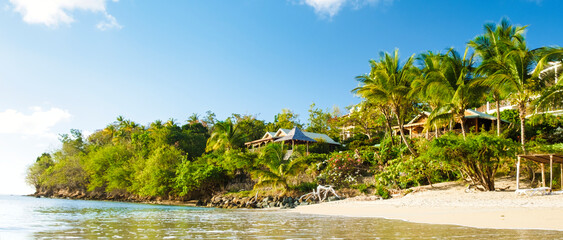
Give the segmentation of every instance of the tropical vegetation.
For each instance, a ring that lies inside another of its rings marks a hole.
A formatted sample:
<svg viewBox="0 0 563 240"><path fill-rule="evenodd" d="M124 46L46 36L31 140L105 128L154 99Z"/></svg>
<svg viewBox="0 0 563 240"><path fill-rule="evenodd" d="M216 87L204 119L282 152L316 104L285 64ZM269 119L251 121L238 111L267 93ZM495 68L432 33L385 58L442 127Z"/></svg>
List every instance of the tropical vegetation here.
<svg viewBox="0 0 563 240"><path fill-rule="evenodd" d="M465 179L487 190L495 190L494 179L500 174L513 174L512 161L516 154L531 152L563 152L563 117L549 114L532 114L562 107L562 77L559 71L543 71L554 66L563 67L563 48L554 46L529 49L524 34L525 26L512 26L506 18L498 24L486 23L482 34L469 41L462 54L451 47L440 53L429 51L401 60L398 49L390 53L382 52L378 60L370 60L368 73L357 76L358 86L351 91L363 99L359 104L348 107L350 114L342 115L339 109L324 110L311 103L307 122L301 123L298 115L289 109L282 109L270 123L250 115L235 114L220 121L212 111L202 117L192 113L183 124L173 119L164 122L159 119L144 126L120 116L112 123L88 136L75 129L60 136L61 147L54 151L42 154L28 170L27 181L40 193L47 195L64 192L68 195L84 195L100 199L176 199L183 200L209 198L214 194L241 193L292 195L302 194L320 184L331 185L350 194L376 194L388 199L391 190L446 181ZM261 138L265 132L295 127L327 135L341 142L342 146L330 146L321 142L309 146L309 153L298 145L291 156L287 156L288 144L270 144L255 151L245 148L244 143ZM465 128L465 111L485 104L487 100L495 102L497 125L489 131ZM428 133L425 138L411 138L404 130L405 123L422 112L429 113L424 129ZM534 185L537 165L527 164L529 179ZM501 102L514 104L517 108L500 111ZM351 131L350 137L340 134L344 130ZM499 119L508 120L510 124L501 125ZM457 125L461 127L460 133L451 130Z"/></svg>

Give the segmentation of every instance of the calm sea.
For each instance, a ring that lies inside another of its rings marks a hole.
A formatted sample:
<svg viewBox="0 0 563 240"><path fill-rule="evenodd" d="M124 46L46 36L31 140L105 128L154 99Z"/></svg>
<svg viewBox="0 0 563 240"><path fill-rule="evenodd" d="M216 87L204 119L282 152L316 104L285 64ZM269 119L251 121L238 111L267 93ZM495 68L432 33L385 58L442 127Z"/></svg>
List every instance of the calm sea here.
<svg viewBox="0 0 563 240"><path fill-rule="evenodd" d="M115 202L49 199L18 196L0 196L0 239L44 239L61 238L92 239L427 239L431 238L442 239L563 239L563 232L530 230L507 230L479 229L455 226L407 223L402 221L368 218L355 218L302 215L281 210L233 210L123 203Z"/></svg>

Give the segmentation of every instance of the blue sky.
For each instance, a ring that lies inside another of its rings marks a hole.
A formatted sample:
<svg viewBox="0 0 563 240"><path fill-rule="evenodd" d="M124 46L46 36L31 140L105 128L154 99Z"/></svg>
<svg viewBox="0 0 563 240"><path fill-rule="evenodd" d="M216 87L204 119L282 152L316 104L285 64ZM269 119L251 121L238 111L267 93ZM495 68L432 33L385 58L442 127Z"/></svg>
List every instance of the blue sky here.
<svg viewBox="0 0 563 240"><path fill-rule="evenodd" d="M353 77L369 71L368 59L377 58L380 51L392 51L398 47L403 58L428 50L439 51L453 46L462 52L468 40L480 34L484 23L497 22L503 17L508 17L514 25L529 25L527 40L530 48L551 45L561 45L563 31L558 30L563 2L555 0L452 1L362 0L227 0L144 1L128 0L0 0L0 193L29 193L34 190L23 183L25 170L42 152L51 151L58 146L57 135L74 128L89 132L102 128L120 115L142 124L172 118L184 122L193 112L202 115L208 110L214 111L221 120L233 113L251 114L270 122L282 108L288 108L301 115L301 121L306 122L309 105L314 102L321 108L343 107L360 102L350 92L357 84Z"/></svg>

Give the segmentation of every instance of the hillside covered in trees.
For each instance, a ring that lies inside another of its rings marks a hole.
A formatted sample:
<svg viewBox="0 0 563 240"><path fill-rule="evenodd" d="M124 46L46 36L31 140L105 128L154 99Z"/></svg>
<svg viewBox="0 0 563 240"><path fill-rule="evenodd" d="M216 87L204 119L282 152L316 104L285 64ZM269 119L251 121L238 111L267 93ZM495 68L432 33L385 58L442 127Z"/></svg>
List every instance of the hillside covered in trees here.
<svg viewBox="0 0 563 240"><path fill-rule="evenodd" d="M210 199L215 195L251 198L258 195L297 196L310 191L319 184L331 184L343 195L376 194L384 198L389 197L389 192L424 184L463 179L479 185L485 190L495 190L494 179L498 174L511 175L514 171L513 160L518 153L537 152L563 152L563 120L561 115L533 114L563 107L563 75L557 71L544 71L554 64L562 64L563 52L561 47L528 48L524 36L525 26L513 26L505 18L498 24L484 24L484 33L468 41L467 50L448 49L443 52L424 52L401 61L398 50L392 53L383 52L378 60L371 60L368 73L357 76L359 86L351 91L362 98L362 102L349 108L350 114L342 115L339 110L322 110L311 104L307 123L300 123L297 115L286 108L269 123L249 115L234 114L221 122L210 111L202 119L195 113L182 123L175 120L155 121L144 126L119 116L116 121L86 137L77 129L61 136L62 147L56 151L42 154L28 170L27 181L37 189L36 195L96 199L111 199L132 201ZM243 143L261 138L266 131L295 127L326 134L342 143L340 147L330 147L322 143L313 144L308 155L303 146L298 146L288 161L283 159L288 146L273 143L255 152L246 150ZM496 117L511 122L503 126L498 125L488 131L466 128L465 110L479 107L489 101L497 107ZM435 131L431 138L410 138L403 129L403 125L422 111L430 112L424 131ZM535 175L538 165L530 163L525 166L531 184L538 184ZM351 126L352 138L340 139L340 129ZM512 104L516 108L500 111L500 101ZM455 125L461 125L461 132L444 131Z"/></svg>

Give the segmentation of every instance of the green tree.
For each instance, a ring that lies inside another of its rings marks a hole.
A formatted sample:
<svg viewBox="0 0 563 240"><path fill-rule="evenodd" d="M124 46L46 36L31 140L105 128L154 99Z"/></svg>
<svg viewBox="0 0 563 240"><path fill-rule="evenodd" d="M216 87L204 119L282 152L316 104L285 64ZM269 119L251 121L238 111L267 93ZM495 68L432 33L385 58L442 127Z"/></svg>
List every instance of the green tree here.
<svg viewBox="0 0 563 240"><path fill-rule="evenodd" d="M176 183L175 179L176 177L176 171L180 163L186 159L178 149L170 146L161 146L153 151L148 158L143 162L143 166L138 166L136 175L135 176L133 189L135 189L141 196L167 196L172 194L172 190L175 189Z"/></svg>
<svg viewBox="0 0 563 240"><path fill-rule="evenodd" d="M176 171L175 184L175 192L177 192L179 196L185 196L193 192L198 190L203 191L208 193L212 191L214 186L219 184L225 180L223 172L221 168L214 165L207 164L203 162L192 162L184 159L178 167Z"/></svg>
<svg viewBox="0 0 563 240"><path fill-rule="evenodd" d="M261 153L260 158L261 168L254 170L253 175L259 179L255 187L272 186L277 189L281 188L284 193L289 188L288 183L289 177L294 176L304 167L305 163L302 158L292 158L288 160L283 160L284 154L283 146L281 144L273 143L266 146Z"/></svg>
<svg viewBox="0 0 563 240"><path fill-rule="evenodd" d="M520 138L523 152L526 153L525 142L525 120L527 113L527 105L531 99L543 85L542 81L538 77L533 75L531 71L536 64L536 52L539 50L529 50L524 41L522 43L512 48L501 57L505 60L501 62L483 62L483 67L489 67L497 70L488 76L484 83L489 86L501 86L509 92L508 99L517 106L519 113L521 134Z"/></svg>
<svg viewBox="0 0 563 240"><path fill-rule="evenodd" d="M27 169L26 179L26 183L33 186L37 189L38 189L44 184L45 178L44 174L50 167L54 165L51 155L47 153L43 153L41 156L36 159L36 162Z"/></svg>
<svg viewBox="0 0 563 240"><path fill-rule="evenodd" d="M298 118L298 114L295 113L289 109L284 108L281 113L278 114L274 116L274 122L267 125L267 131L275 132L276 131L280 128L289 129L291 129L295 127L302 128L302 126L299 122Z"/></svg>
<svg viewBox="0 0 563 240"><path fill-rule="evenodd" d="M331 130L329 122L332 118L331 114L327 111L326 111L321 110L323 109L315 108L315 103L310 104L309 114L309 118L308 120L309 122L307 126L306 131L317 133L329 134L330 130Z"/></svg>
<svg viewBox="0 0 563 240"><path fill-rule="evenodd" d="M406 62L401 65L400 63L398 49L392 54L381 52L379 61L370 60L371 70L369 74L363 75L356 78L360 82L360 86L353 90L357 94L370 101L379 104L384 104L390 106L392 112L395 116L403 142L414 156L418 156L418 154L412 147L405 137L403 125L407 113L413 106L413 100L410 94L411 90L411 84L419 75L418 69L413 65L414 55L408 58Z"/></svg>
<svg viewBox="0 0 563 240"><path fill-rule="evenodd" d="M547 47L540 50L538 55L542 57L539 60L534 72L534 76L540 77L548 83L548 87L542 90L540 97L534 100L533 104L537 110L557 109L563 107L563 75L560 70L563 69L563 47Z"/></svg>
<svg viewBox="0 0 563 240"><path fill-rule="evenodd" d="M467 56L468 49L466 49L463 58L453 49L450 49L444 59L443 83L449 83L449 88L447 84L442 84L441 86L446 93L438 96L445 97L449 96L449 98L445 98L445 103L430 114L427 124L433 124L436 122L443 122L452 119L456 122L460 123L464 139L466 135L465 122L465 110L479 105L483 95L483 88L477 85L472 85L474 66L473 55Z"/></svg>
<svg viewBox="0 0 563 240"><path fill-rule="evenodd" d="M229 117L224 121L217 122L214 126L213 132L207 142L206 151L222 150L226 150L238 148L242 146L244 142L244 135L232 121Z"/></svg>
<svg viewBox="0 0 563 240"><path fill-rule="evenodd" d="M426 103L431 110L431 112L435 112L452 98L455 91L456 81L458 79L453 79L453 82L449 82L452 80L447 78L449 67L447 57L446 55L429 52L420 54L417 58L422 68L422 75L414 81L411 93L417 95L418 98ZM431 122L427 121L426 129L434 128L436 137L439 136L439 126L444 125L438 121Z"/></svg>
<svg viewBox="0 0 563 240"><path fill-rule="evenodd" d="M106 192L111 192L114 190L126 190L131 184L131 177L133 173L132 169L129 163L130 158L132 157L132 153L123 145L105 145L105 146L97 148L84 157L84 168L89 177L88 188L89 191L93 191L97 188L105 189Z"/></svg>
<svg viewBox="0 0 563 240"><path fill-rule="evenodd" d="M495 72L499 70L499 66L504 65L507 58L503 57L513 48L524 43L524 34L527 26L512 26L509 22L507 18L503 18L499 24L487 23L484 26L484 33L476 37L467 44L474 49L476 54L481 58L482 64L477 68L477 72L484 76L492 76ZM500 124L501 120L500 115L500 101L507 97L511 93L509 88L503 85L493 84L487 84L488 80L486 78L477 82L485 85L490 88L492 96L496 104L497 128L497 135L500 135Z"/></svg>
<svg viewBox="0 0 563 240"><path fill-rule="evenodd" d="M470 134L465 138L461 140L459 136L452 134L447 134L431 142L431 145L425 153L423 157L427 159L436 159L440 161L448 162L457 167L475 183L481 184L486 190L491 191L495 190L494 180L496 172L506 159L514 156L516 147L512 140L486 133Z"/></svg>
<svg viewBox="0 0 563 240"><path fill-rule="evenodd" d="M266 130L266 123L262 120L258 120L255 116L249 115L234 114L232 115L235 120L236 127L238 128L241 133L244 133L244 141L247 142L259 139L263 136Z"/></svg>
<svg viewBox="0 0 563 240"><path fill-rule="evenodd" d="M367 136L369 140L374 136L377 130L381 128L382 123L381 120L382 120L381 116L383 115L386 125L387 132L390 136L392 130L390 120L390 108L378 108L373 104L366 100L365 100L360 103L351 107L349 114L341 118L341 123L339 124L343 127L350 126L354 126L353 132ZM386 113L381 114L381 110L386 111Z"/></svg>

